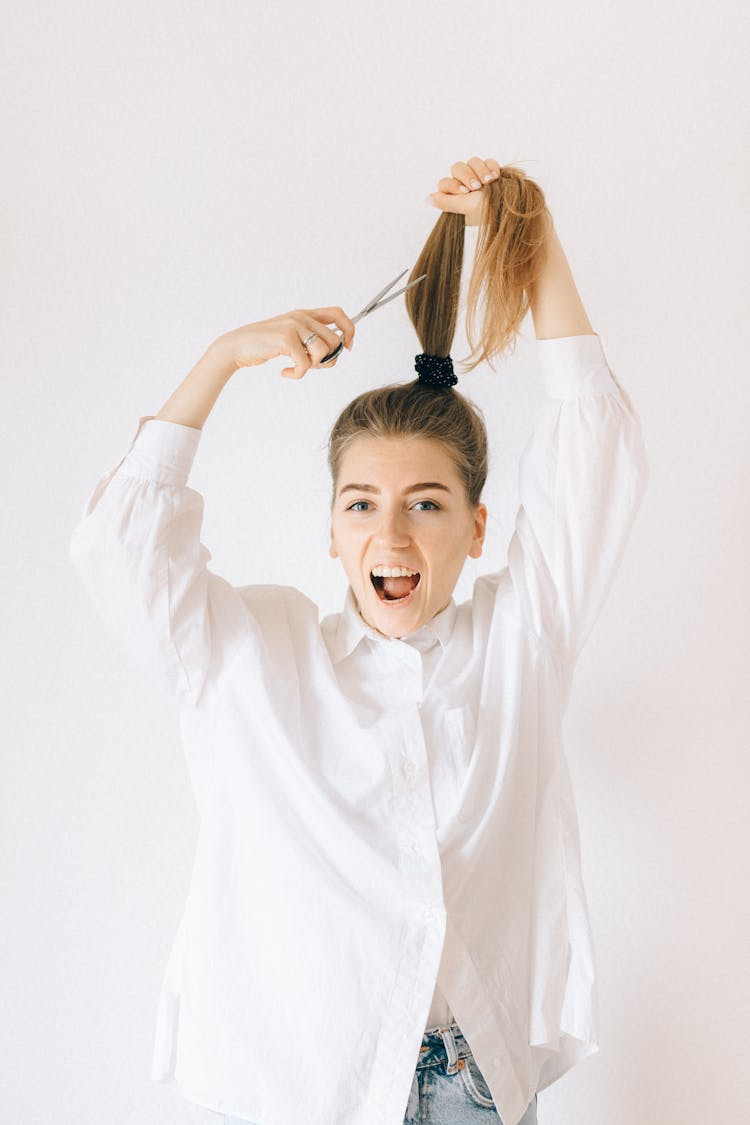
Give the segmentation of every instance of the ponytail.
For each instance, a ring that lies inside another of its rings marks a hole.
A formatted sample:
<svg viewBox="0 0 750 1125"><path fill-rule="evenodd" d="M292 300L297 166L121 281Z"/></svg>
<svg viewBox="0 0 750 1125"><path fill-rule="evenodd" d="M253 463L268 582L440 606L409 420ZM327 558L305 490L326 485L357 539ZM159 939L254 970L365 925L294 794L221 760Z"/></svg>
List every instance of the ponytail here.
<svg viewBox="0 0 750 1125"><path fill-rule="evenodd" d="M515 349L515 338L529 309L528 292L543 270L546 255L549 214L542 189L519 168L508 166L502 168L498 179L484 186L479 236L467 294L466 331L471 353L463 362L467 371ZM424 353L437 356L449 356L454 337L460 296L465 220L462 214L442 212L424 246L409 280L426 273L424 282L406 291L406 306Z"/></svg>

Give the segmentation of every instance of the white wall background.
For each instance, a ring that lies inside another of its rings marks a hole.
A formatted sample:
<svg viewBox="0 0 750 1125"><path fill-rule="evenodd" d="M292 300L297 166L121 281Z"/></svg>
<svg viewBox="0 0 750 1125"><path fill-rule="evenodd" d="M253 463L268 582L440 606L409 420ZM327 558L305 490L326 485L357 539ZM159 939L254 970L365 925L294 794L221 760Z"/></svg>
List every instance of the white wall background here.
<svg viewBox="0 0 750 1125"><path fill-rule="evenodd" d="M747 5L676 0L620 3L359 3L35 2L3 6L2 153L3 676L0 1117L3 1121L159 1125L216 1120L149 1077L157 993L188 883L197 822L173 715L96 618L67 558L69 535L96 480L123 457L140 415L155 413L217 334L299 305L340 304L352 312L415 257L437 214L423 199L454 161L477 154L520 165L543 186L592 322L645 427L653 477L617 584L580 663L567 726L602 995L602 1051L539 1096L541 1125L690 1125L745 1119L748 1096L747 1028L750 1005L748 838L748 272ZM236 376L206 424L190 483L207 498L203 538L213 553L212 569L238 584L265 581L298 584L328 613L340 609L346 586L339 562L327 556L325 439L338 409L363 388L411 376L415 341L400 301L359 326L358 346L333 369L296 381L280 379L281 361ZM515 470L539 401L530 317L514 358L463 383L490 420L494 457L486 498L494 515L487 550L456 593L463 599L476 574L503 566L516 503Z"/></svg>

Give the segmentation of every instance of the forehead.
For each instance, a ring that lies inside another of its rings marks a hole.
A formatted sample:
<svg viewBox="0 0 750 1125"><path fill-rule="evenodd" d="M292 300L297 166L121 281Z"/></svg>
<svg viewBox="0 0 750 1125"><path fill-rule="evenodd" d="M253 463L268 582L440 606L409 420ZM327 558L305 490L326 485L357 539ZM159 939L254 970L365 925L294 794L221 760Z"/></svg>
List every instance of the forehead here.
<svg viewBox="0 0 750 1125"><path fill-rule="evenodd" d="M401 437L374 437L370 435L363 435L354 439L347 448L341 460L339 482L342 486L351 480L376 484L378 479L388 479L407 473L420 472L422 476L414 476L414 480L428 478L453 483L458 482L458 474L453 460L443 444L434 439L409 436Z"/></svg>

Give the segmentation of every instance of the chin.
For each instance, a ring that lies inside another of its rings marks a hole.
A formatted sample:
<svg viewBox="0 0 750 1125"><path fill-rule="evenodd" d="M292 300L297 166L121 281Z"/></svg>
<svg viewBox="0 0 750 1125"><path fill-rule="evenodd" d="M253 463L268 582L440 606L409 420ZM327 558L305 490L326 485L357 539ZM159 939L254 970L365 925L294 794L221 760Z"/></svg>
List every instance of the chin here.
<svg viewBox="0 0 750 1125"><path fill-rule="evenodd" d="M412 611L391 613L387 610L383 612L375 612L368 615L375 620L373 627L385 635L398 638L409 635L415 632L433 616Z"/></svg>

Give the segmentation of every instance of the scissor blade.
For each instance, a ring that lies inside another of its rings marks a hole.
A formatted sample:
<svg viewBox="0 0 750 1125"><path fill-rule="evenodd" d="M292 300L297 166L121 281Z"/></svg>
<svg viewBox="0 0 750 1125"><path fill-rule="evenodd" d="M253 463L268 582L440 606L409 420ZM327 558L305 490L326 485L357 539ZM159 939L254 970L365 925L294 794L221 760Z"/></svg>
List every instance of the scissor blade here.
<svg viewBox="0 0 750 1125"><path fill-rule="evenodd" d="M399 297L419 281L423 281L428 276L424 272L422 277L416 278L402 289L397 289L396 293L392 293L387 297L380 300L381 294L376 298L376 303L368 305L368 308L363 308L361 312L352 317L352 324L356 324L362 317L374 312L376 309L388 304L389 300L393 300L397 297ZM387 293L391 285L396 285L396 281L400 281L408 271L404 269L404 273L399 273L398 277L382 290L382 293Z"/></svg>
<svg viewBox="0 0 750 1125"><path fill-rule="evenodd" d="M400 296L408 290L426 277L426 275L421 275L399 290L386 297L377 304L375 308L380 308L387 303ZM367 311L369 312L374 311L374 307Z"/></svg>
<svg viewBox="0 0 750 1125"><path fill-rule="evenodd" d="M405 269L364 306L362 310L352 319L354 324L362 317L374 310L379 304L384 295L396 284L403 278L409 269Z"/></svg>

